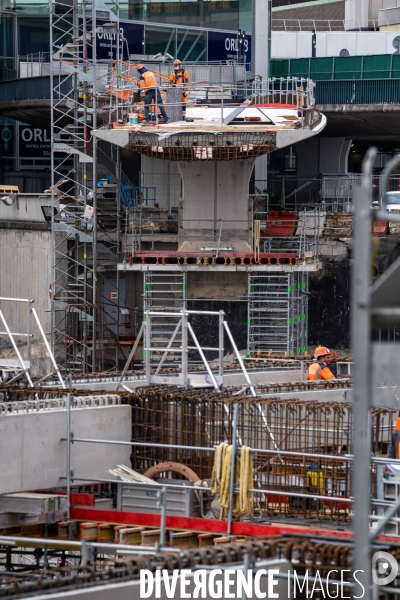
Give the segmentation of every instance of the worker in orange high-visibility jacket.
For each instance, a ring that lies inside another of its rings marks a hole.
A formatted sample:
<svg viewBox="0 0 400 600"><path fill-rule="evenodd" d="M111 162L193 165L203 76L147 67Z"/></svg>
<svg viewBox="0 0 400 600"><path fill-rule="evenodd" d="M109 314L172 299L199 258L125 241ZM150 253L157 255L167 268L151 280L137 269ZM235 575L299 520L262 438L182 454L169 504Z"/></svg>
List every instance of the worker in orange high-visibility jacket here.
<svg viewBox="0 0 400 600"><path fill-rule="evenodd" d="M170 83L175 86L182 86L182 103L183 116L185 116L186 110L186 104L188 96L185 88L185 84L189 83L189 75L188 71L184 69L180 60L176 59L174 62L174 70L170 73L169 78Z"/></svg>
<svg viewBox="0 0 400 600"><path fill-rule="evenodd" d="M400 459L400 417L398 417L394 428L392 432L391 440L387 455L387 458L396 459Z"/></svg>
<svg viewBox="0 0 400 600"><path fill-rule="evenodd" d="M314 362L310 366L307 373L307 380L324 380L328 381L335 378L327 365L327 360L331 354L328 348L321 346L315 349L314 356Z"/></svg>
<svg viewBox="0 0 400 600"><path fill-rule="evenodd" d="M142 65L138 65L137 69L140 74L139 84L139 88L146 90L145 97L145 113L146 123L150 124L150 111L149 106L151 105L152 101L157 102L161 114L164 120L164 123L168 123L169 119L165 110L160 92L157 88L157 80L155 74Z"/></svg>

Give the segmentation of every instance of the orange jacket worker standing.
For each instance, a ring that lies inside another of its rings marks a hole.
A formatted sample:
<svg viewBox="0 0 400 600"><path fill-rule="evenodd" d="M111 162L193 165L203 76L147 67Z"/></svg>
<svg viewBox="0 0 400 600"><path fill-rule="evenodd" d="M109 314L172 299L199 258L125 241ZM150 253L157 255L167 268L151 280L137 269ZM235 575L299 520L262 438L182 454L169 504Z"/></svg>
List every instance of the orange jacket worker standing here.
<svg viewBox="0 0 400 600"><path fill-rule="evenodd" d="M157 80L155 74L151 71L147 70L143 65L138 65L136 68L140 74L140 78L138 84L140 89L146 89L145 100L145 110L146 124L150 124L150 106L153 101L157 103L165 123L168 123L169 120L164 107L161 95L157 87Z"/></svg>
<svg viewBox="0 0 400 600"><path fill-rule="evenodd" d="M180 60L176 59L174 62L174 71L171 72L169 76L169 80L172 85L177 85L182 86L182 102L185 103L187 102L187 95L185 90L183 86L189 82L189 75L188 71L183 68ZM182 108L184 113L186 109L184 103Z"/></svg>
<svg viewBox="0 0 400 600"><path fill-rule="evenodd" d="M314 357L315 360L310 366L307 373L307 380L330 380L335 378L333 374L328 367L325 361L327 357L331 354L328 348L320 346L315 350Z"/></svg>

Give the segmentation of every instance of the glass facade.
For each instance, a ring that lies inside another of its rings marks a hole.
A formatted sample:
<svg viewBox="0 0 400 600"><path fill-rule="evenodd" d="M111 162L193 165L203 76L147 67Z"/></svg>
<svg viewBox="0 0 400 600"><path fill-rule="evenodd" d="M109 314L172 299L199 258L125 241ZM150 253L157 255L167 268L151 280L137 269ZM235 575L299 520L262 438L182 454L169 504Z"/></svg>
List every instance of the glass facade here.
<svg viewBox="0 0 400 600"><path fill-rule="evenodd" d="M18 51L20 56L26 56L29 54L37 54L41 52L49 52L50 48L49 19L42 17L38 18L34 17L22 16L18 18L18 31L19 49Z"/></svg>
<svg viewBox="0 0 400 600"><path fill-rule="evenodd" d="M142 56L151 57L159 53L167 53L187 63L240 59L237 50L231 50L237 39L239 29L251 33L252 0L121 0L120 5L121 28L128 43L129 52L134 60ZM36 74L39 63L48 61L50 48L49 11L48 2L43 0L2 0L2 11L0 15L0 81L7 81ZM43 155L31 156L24 153L24 138L31 126L0 116L0 148L1 168L5 171L26 170L33 171L49 168L48 159ZM251 38L247 35L245 60L251 62ZM112 9L110 0L104 2Z"/></svg>
<svg viewBox="0 0 400 600"><path fill-rule="evenodd" d="M235 30L240 27L240 18L244 11L243 7L239 8L241 4L249 4L248 0L203 0L132 0L128 5L128 18L148 22L153 22L174 25L187 25L191 26L221 29L230 29Z"/></svg>

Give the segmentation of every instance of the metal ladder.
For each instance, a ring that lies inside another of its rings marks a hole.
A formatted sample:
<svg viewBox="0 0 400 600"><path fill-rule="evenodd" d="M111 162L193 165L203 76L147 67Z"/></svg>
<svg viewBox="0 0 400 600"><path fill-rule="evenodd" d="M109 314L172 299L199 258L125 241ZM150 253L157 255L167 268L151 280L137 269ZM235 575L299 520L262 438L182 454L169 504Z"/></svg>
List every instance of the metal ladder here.
<svg viewBox="0 0 400 600"><path fill-rule="evenodd" d="M302 353L307 349L308 319L308 271L276 273L249 273L248 286L248 341L247 348L249 353L260 351L267 352L271 350L275 352Z"/></svg>
<svg viewBox="0 0 400 600"><path fill-rule="evenodd" d="M154 310L162 312L171 312L175 310L179 312L181 308L187 308L187 274L184 272L166 272L144 271L144 278L143 303L143 310ZM154 317L152 321L151 336L151 347L165 347L171 338L179 321L179 316L175 317ZM180 360L180 353L174 355L170 353L164 366L176 366ZM179 329L171 348L180 348L182 344L182 333Z"/></svg>

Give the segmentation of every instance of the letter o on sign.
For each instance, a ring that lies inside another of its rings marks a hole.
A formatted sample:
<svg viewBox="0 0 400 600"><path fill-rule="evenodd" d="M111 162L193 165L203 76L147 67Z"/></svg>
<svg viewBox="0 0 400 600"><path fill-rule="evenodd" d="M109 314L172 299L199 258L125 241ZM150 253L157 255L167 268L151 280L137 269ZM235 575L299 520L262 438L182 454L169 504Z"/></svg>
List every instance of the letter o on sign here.
<svg viewBox="0 0 400 600"><path fill-rule="evenodd" d="M10 128L6 127L2 129L1 133L1 137L2 141L7 142L9 142L12 138L12 131Z"/></svg>
<svg viewBox="0 0 400 600"><path fill-rule="evenodd" d="M33 137L33 132L32 130L28 128L24 128L22 131L21 135L22 139L24 142L28 142L32 141Z"/></svg>

